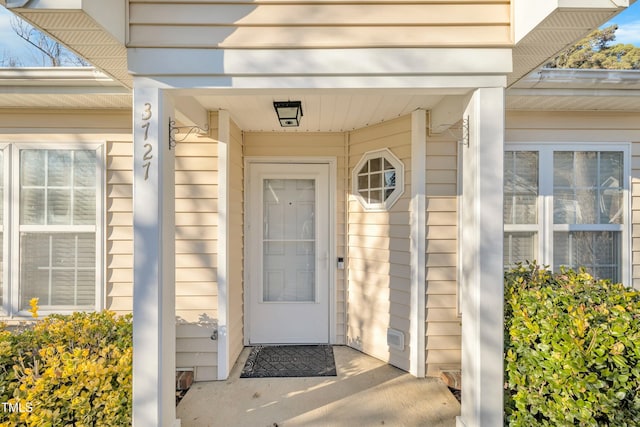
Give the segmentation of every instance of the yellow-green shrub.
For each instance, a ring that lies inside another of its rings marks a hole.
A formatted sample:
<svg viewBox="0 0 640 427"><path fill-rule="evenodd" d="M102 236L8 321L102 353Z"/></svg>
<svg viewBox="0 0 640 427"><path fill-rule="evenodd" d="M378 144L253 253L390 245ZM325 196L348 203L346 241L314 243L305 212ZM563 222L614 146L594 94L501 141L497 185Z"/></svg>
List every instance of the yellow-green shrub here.
<svg viewBox="0 0 640 427"><path fill-rule="evenodd" d="M505 340L506 364L505 423L511 426L640 426L640 292L602 280L596 280L587 273L568 270L555 275L535 265L519 267L505 274Z"/></svg>
<svg viewBox="0 0 640 427"><path fill-rule="evenodd" d="M68 316L54 315L39 322L33 327L16 333L5 329L0 332L0 403L12 404L15 410L7 411L8 406L0 406L0 427L21 425L26 426L122 426L131 424L132 344L132 331L131 316L117 317L110 311L95 313L76 313Z"/></svg>

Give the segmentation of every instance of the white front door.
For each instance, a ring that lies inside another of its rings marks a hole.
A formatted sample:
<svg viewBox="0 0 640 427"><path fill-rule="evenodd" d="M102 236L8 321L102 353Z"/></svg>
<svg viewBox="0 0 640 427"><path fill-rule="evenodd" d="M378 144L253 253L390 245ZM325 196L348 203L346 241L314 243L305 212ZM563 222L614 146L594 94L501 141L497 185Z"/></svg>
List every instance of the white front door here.
<svg viewBox="0 0 640 427"><path fill-rule="evenodd" d="M246 266L249 271L247 288L248 296L248 343L329 343L329 337L329 193L328 189L329 164L310 164L256 163L249 166L249 192L247 202L249 224L247 244L249 248Z"/></svg>

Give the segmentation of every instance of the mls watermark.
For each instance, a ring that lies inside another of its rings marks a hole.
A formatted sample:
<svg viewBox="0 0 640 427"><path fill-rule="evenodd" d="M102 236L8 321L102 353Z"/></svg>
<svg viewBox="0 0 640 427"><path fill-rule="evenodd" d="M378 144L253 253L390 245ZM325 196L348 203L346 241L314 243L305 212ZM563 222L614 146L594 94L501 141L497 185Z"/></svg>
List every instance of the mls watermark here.
<svg viewBox="0 0 640 427"><path fill-rule="evenodd" d="M0 402L0 411L4 413L29 413L33 411L33 406L32 402L24 401L18 401L14 403L8 402Z"/></svg>

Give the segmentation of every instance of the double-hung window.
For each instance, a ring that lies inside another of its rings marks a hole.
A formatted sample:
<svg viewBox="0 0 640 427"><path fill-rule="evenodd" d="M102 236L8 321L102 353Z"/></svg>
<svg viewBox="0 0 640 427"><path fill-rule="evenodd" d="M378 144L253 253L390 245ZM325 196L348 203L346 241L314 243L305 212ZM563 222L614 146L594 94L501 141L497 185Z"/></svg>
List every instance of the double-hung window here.
<svg viewBox="0 0 640 427"><path fill-rule="evenodd" d="M583 267L594 276L619 281L626 281L628 272L624 261L628 252L627 240L629 155L628 145L597 145L561 146L541 144L537 146L507 146L504 157L504 262L506 269L518 262L535 260L556 270L563 266L574 268Z"/></svg>
<svg viewBox="0 0 640 427"><path fill-rule="evenodd" d="M6 314L23 315L29 308L29 301L33 298L38 298L41 312L67 312L79 310L94 310L99 305L101 276L101 222L102 214L101 155L99 146L37 146L25 144L8 145L2 152L2 166L11 170L11 174L3 174L2 191L3 210L2 221L2 238L6 241L2 257L2 306Z"/></svg>

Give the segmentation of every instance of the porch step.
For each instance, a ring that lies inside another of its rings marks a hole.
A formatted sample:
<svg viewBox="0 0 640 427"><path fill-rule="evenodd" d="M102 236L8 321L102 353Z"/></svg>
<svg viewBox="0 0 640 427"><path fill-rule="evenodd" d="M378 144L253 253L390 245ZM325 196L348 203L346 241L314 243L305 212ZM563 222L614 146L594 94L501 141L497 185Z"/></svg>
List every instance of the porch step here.
<svg viewBox="0 0 640 427"><path fill-rule="evenodd" d="M456 390L461 390L461 370L441 370L440 377L445 384L449 387Z"/></svg>

